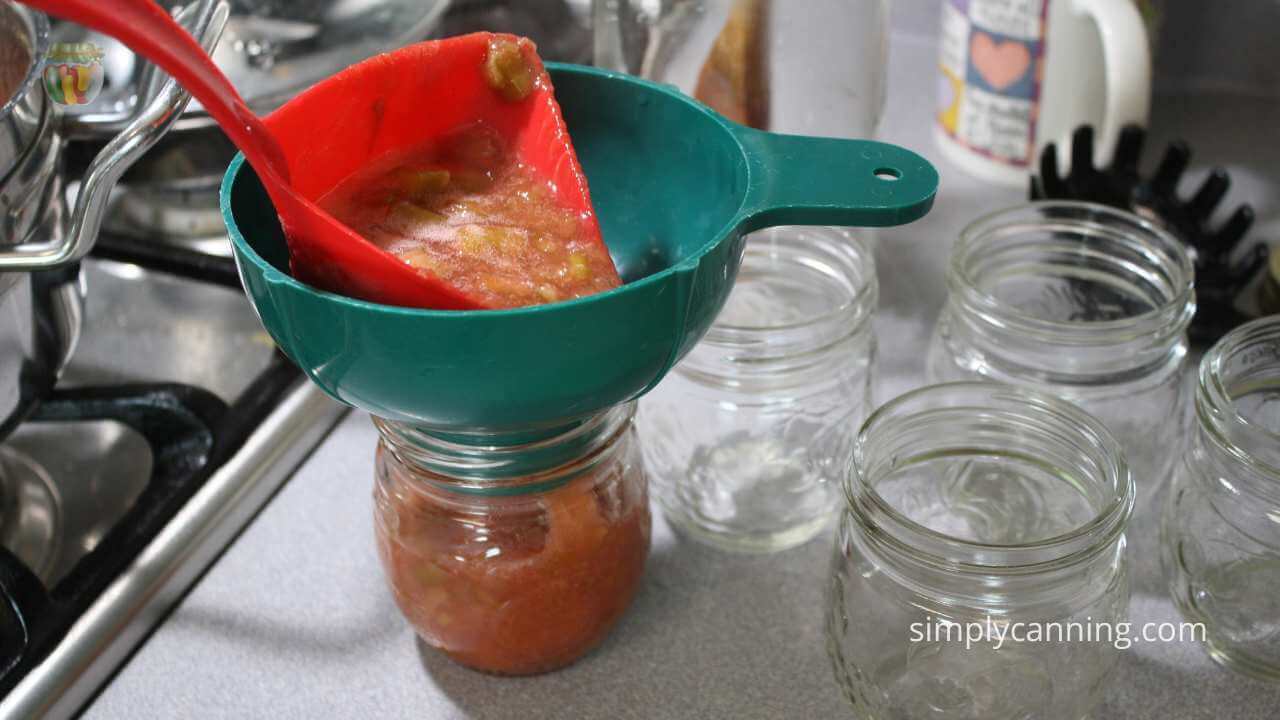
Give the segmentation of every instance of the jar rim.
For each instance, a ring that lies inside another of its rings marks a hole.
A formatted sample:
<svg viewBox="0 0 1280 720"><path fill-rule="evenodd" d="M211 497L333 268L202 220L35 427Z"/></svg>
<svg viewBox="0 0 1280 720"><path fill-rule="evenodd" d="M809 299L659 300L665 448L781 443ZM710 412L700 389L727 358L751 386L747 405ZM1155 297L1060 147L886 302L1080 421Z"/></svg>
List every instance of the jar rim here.
<svg viewBox="0 0 1280 720"><path fill-rule="evenodd" d="M1135 502L1135 486L1120 444L1100 421L1067 401L1047 393L1002 383L983 381L960 381L927 386L909 391L880 406L861 426L855 444L854 457L845 486L847 502L862 521L869 521L882 531L877 536L900 550L928 564L949 569L969 569L985 572L1037 572L1076 564L1096 555L1117 540L1125 530ZM1102 461L1098 463L1107 477L1098 485L1113 488L1112 499L1094 510L1092 518L1061 534L1015 544L993 543L959 537L923 525L902 512L880 493L865 467L866 447L896 421L905 421L936 409L933 403L938 396L950 394L973 397L973 409L1000 407L1030 409L1046 422L1086 440Z"/></svg>
<svg viewBox="0 0 1280 720"><path fill-rule="evenodd" d="M1280 349L1280 314L1251 321L1232 330L1225 335L1207 351L1201 361L1198 374L1197 413L1202 423L1226 452L1238 460L1261 468L1280 479L1280 433L1250 420L1236 408L1230 385L1228 363L1236 357L1262 344L1273 344ZM1260 454L1256 449L1276 449L1274 455ZM1280 497L1280 487L1276 487L1271 495ZM1280 367L1280 354L1276 354L1276 364Z"/></svg>
<svg viewBox="0 0 1280 720"><path fill-rule="evenodd" d="M388 450L417 468L423 480L442 489L463 494L493 496L529 494L550 491L589 471L632 427L636 410L635 400L609 408L557 431L539 432L528 440L520 434L475 432L446 434L374 416L372 420Z"/></svg>
<svg viewBox="0 0 1280 720"><path fill-rule="evenodd" d="M1096 203L1077 201L1035 201L991 212L975 220L963 229L952 253L948 274L952 292L961 296L988 320L1006 329L1057 344L1098 346L1125 343L1155 334L1168 337L1180 337L1190 323L1195 310L1194 265L1184 245L1167 230L1141 216ZM1048 227L1095 236L1111 235L1115 232L1106 222L1122 228L1139 241L1145 258L1169 277L1170 289L1151 310L1121 318L1095 321L1057 321L1035 316L983 290L969 269L973 254L990 250L985 244L1021 228L1042 230Z"/></svg>
<svg viewBox="0 0 1280 720"><path fill-rule="evenodd" d="M758 231L749 236L744 246L744 255L749 255L767 233L776 237L779 233L790 233L808 240L809 249L822 253L843 266L834 269L842 273L841 281L848 286L849 292L838 305L802 320L765 325L746 325L723 322L717 319L708 330L702 341L709 344L729 346L756 344L762 336L784 334L841 322L850 312L865 308L878 294L878 283L874 270L874 259L869 249L861 242L831 228L804 226L781 226ZM869 310L861 310L851 331L855 331L866 321ZM770 253L771 258L778 256L775 251ZM748 264L745 256L742 266Z"/></svg>

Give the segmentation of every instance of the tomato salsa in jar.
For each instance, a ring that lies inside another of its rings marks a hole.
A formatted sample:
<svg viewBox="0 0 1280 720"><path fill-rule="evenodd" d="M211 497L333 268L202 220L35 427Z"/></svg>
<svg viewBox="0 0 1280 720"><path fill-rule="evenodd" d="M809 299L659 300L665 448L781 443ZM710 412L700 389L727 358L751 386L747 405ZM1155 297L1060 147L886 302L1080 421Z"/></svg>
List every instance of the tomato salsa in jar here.
<svg viewBox="0 0 1280 720"><path fill-rule="evenodd" d="M375 419L381 437L376 460L375 521L378 549L396 603L419 637L459 663L486 672L508 675L538 674L569 665L600 643L629 605L639 585L650 544L650 520L646 480L632 423L634 403L614 408L550 436L500 445L488 436L435 435L406 425Z"/></svg>

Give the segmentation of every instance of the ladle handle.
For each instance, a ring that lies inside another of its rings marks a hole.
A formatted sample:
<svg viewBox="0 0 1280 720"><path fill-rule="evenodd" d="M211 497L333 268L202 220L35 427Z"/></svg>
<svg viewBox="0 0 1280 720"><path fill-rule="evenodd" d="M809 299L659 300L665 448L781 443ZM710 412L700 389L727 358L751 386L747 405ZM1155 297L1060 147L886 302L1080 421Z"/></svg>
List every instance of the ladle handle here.
<svg viewBox="0 0 1280 720"><path fill-rule="evenodd" d="M740 213L743 229L749 231L779 225L816 225L881 227L905 224L923 216L931 208L938 185L938 172L924 157L902 147L875 141L811 137L777 134L736 125L732 128L746 155L749 165L747 198Z"/></svg>

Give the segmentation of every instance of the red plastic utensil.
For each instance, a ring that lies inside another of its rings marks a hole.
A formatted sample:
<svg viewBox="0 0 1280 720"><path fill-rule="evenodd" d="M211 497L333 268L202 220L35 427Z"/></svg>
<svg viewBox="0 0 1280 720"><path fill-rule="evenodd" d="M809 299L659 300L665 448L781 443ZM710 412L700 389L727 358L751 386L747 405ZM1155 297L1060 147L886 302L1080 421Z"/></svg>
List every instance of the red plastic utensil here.
<svg viewBox="0 0 1280 720"><path fill-rule="evenodd" d="M483 33L422 43L365 61L316 85L289 103L302 105L282 120L258 118L192 37L152 0L19 0L29 6L113 36L170 74L199 100L257 172L272 199L288 239L293 275L310 284L349 296L392 305L446 309L475 309L481 304L438 277L416 269L364 239L318 207L314 201L365 163L393 150L419 145L470 122L483 121L507 138L516 156L552 184L559 203L584 215L598 240L599 233L582 172L571 147L545 71L538 65L536 87L520 101L505 100L485 82L482 68L493 34Z"/></svg>

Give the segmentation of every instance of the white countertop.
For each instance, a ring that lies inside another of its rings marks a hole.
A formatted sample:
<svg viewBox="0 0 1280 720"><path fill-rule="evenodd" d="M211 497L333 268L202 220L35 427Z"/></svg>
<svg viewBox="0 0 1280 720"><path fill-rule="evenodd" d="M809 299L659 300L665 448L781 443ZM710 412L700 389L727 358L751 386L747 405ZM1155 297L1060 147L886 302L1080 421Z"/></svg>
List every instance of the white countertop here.
<svg viewBox="0 0 1280 720"><path fill-rule="evenodd" d="M763 558L722 554L677 539L655 514L654 543L643 587L630 611L600 649L566 670L534 678L500 679L465 670L418 643L391 601L374 551L370 500L375 432L366 414L351 413L87 709L86 718L217 717L328 718L697 718L822 718L850 716L829 668L822 637L822 598L831 539L827 533L802 548ZM980 185L943 162L929 137L935 51L928 39L896 35L891 51L889 104L881 137L919 151L938 165L943 181L934 212L914 225L881 232L876 256L882 291L877 326L882 348L878 400L922 383L924 347L944 297L943 264L960 228L983 212L1019 202L1024 193ZM1280 712L1280 690L1218 669L1195 644L1134 645L1115 674L1097 718L1276 718ZM1182 131L1202 155L1224 163L1237 179L1231 198L1254 203L1268 237L1280 237L1280 147L1274 142L1280 111L1274 99L1191 103L1175 98L1156 101L1156 137ZM1150 552L1135 552L1134 622L1177 620ZM1245 138L1266 139L1253 147Z"/></svg>

